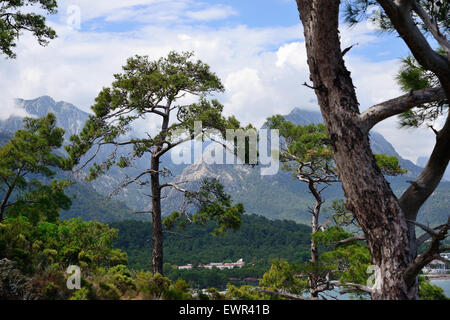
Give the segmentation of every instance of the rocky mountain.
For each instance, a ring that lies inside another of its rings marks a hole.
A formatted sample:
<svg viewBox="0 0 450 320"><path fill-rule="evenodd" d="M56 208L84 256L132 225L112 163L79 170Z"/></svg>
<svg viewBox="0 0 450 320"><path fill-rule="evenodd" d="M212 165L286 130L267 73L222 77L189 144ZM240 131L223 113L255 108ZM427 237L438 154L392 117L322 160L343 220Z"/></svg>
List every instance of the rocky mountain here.
<svg viewBox="0 0 450 320"><path fill-rule="evenodd" d="M260 176L260 168L241 165L211 165L200 163L186 167L180 176L176 177L175 181L181 182L190 181L183 184L184 188L193 190L197 189L202 179L208 177L217 177L225 187L226 191L232 195L234 200L243 203L248 213L254 213L276 219L290 219L298 222L310 224L310 217L308 210L313 204L313 198L309 193L305 184L295 180L289 172L279 171L275 176ZM408 181L417 176L423 170L410 161L402 158L391 144L380 133L374 132L371 135L371 145L374 153L382 153L397 157L401 166L408 169L408 173L400 177L387 177L396 195L400 195L408 186ZM429 222L445 220L448 213L445 208L449 200L444 200L450 191L450 184L443 181L430 200L422 209L422 213L418 215L425 221ZM306 125L312 123L322 123L322 118L319 112L310 111L294 108L290 114L283 116L288 120L297 124ZM164 207L166 212L177 210L182 202L182 196L176 191L167 192L167 199ZM333 199L343 198L343 193L340 184L335 184L324 191L324 198L328 200L325 205L330 205ZM322 220L326 220L331 212L325 212L322 216Z"/></svg>
<svg viewBox="0 0 450 320"><path fill-rule="evenodd" d="M313 199L304 184L294 180L289 172L279 171L275 176L261 176L259 167L252 167L241 165L211 165L204 163L198 163L191 165L174 165L168 154L162 161L162 166L166 167L173 173L168 179L179 182L186 182L181 185L186 189L197 190L202 179L208 177L217 177L224 185L235 201L244 203L247 213L256 213L270 218L287 219L309 224L310 217L307 211L312 204ZM29 115L42 116L49 112L53 112L57 117L59 126L66 129L66 137L79 132L88 118L89 114L66 102L55 102L51 97L43 97L33 100L17 100L18 106L24 109ZM121 169L115 168L89 185L79 176L81 186L74 192L94 203L109 194L123 181L125 176L133 177L147 165L147 159L143 159L135 163L135 168ZM409 186L406 181L420 174L421 168L400 156L393 147L381 134L374 132L371 135L371 142L374 153L383 153L398 157L402 166L408 169L407 176L388 178L395 193L400 194ZM121 219L125 216L129 217L131 210L127 206L137 211L146 211L150 202L148 187L141 188L131 185L114 196L115 203L110 205L109 209L121 212L117 219ZM450 189L450 183L441 182L433 197L433 202L428 201L422 211L427 212L425 222L439 220L448 205L447 200ZM323 122L320 112L309 111L296 108L284 118L290 121L303 125ZM163 203L163 213L168 214L180 208L183 198L179 192L167 189ZM0 140L21 127L21 118L13 117L6 120L0 121ZM342 198L343 194L339 184L335 184L327 189L324 194L327 201L326 205L330 205L332 199ZM100 160L106 157L109 150L105 150L99 156ZM133 218L149 219L149 215L139 217L133 214ZM67 215L71 217L78 213L73 212ZM83 205L77 209L80 215ZM325 220L328 214L323 214ZM107 206L103 202L101 207Z"/></svg>
<svg viewBox="0 0 450 320"><path fill-rule="evenodd" d="M74 197L72 206L70 210L61 212L61 218L66 219L81 217L86 220L96 220L102 222L109 222L118 221L126 219L138 219L149 220L144 217L137 217L130 208L116 199L107 199L104 194L99 193L93 185L79 178L78 183L68 188L66 193ZM17 99L16 102L17 107L22 109L31 117L41 117L49 113L54 113L57 118L57 126L64 128L66 131L65 135L66 141L72 135L80 132L88 118L89 114L77 108L73 105L65 102L56 102L50 97L45 96L32 100ZM23 128L23 122L21 117L14 116L7 119L0 119L0 146L4 144L13 137L15 131ZM58 172L58 178L68 178L68 173Z"/></svg>
<svg viewBox="0 0 450 320"><path fill-rule="evenodd" d="M49 113L53 113L57 118L57 125L65 129L65 138L67 139L72 135L80 132L89 117L89 114L66 102L57 102L48 96L43 96L36 99L30 100L16 99L16 104L17 108L22 109L32 117L42 117ZM23 127L22 118L17 116L14 116L4 120L0 120L0 131L14 132Z"/></svg>

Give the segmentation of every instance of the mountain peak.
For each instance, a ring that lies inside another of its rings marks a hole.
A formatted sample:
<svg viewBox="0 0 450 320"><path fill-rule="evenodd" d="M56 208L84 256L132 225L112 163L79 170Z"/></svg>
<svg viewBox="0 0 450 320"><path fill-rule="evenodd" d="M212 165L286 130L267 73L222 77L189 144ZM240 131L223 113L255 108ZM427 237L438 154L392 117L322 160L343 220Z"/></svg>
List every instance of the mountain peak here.
<svg viewBox="0 0 450 320"><path fill-rule="evenodd" d="M298 125L307 125L311 123L316 123L314 124L323 123L323 119L321 113L317 111L302 109L298 107L295 107L288 115L284 116L285 119L294 123Z"/></svg>
<svg viewBox="0 0 450 320"><path fill-rule="evenodd" d="M46 95L30 100L16 99L16 106L25 110L27 114L38 117L42 117L50 113L56 114L57 122L57 126L64 128L66 131L66 138L70 137L71 135L79 133L88 119L90 115L71 104L63 101L56 102L52 97ZM3 121L1 124L2 129L7 129L13 132L22 128L22 123L15 118Z"/></svg>
<svg viewBox="0 0 450 320"><path fill-rule="evenodd" d="M41 103L43 103L56 104L55 100L51 97L46 95L39 97L37 99L33 99Z"/></svg>

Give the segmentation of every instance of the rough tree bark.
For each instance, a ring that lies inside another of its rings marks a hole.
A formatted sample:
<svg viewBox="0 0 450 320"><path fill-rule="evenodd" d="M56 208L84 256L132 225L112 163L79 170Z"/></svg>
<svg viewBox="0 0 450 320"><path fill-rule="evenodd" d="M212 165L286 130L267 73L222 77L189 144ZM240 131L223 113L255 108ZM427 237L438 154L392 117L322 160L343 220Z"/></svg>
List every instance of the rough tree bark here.
<svg viewBox="0 0 450 320"><path fill-rule="evenodd" d="M350 73L345 66L341 49L338 29L340 0L296 0L304 30L308 62L315 91L332 145L335 161L347 201L346 205L354 214L364 232L371 255L373 264L377 265L382 279L381 290L372 291L372 299L407 299L416 298L416 290L410 291L405 282L403 275L411 261L407 224L399 202L377 165L370 147L368 133L361 128L359 106Z"/></svg>
<svg viewBox="0 0 450 320"><path fill-rule="evenodd" d="M154 274L158 273L162 275L163 273L163 230L162 223L161 200L161 190L159 176L159 157L152 156L151 164L152 174L151 172L152 209L152 225L153 231L152 236L153 240L152 253L152 273Z"/></svg>
<svg viewBox="0 0 450 320"><path fill-rule="evenodd" d="M317 185L313 182L311 180L308 184L308 188L313 195L315 199L315 203L314 208L311 212L312 218L312 226L311 224L312 232L313 236L319 229L319 217L323 201L320 193L317 189ZM311 297L317 298L319 293L318 288L318 277L314 273L309 276L310 286L311 286L310 290ZM311 239L311 245L310 249L311 257L311 261L314 265L319 262L319 258L318 247L316 242L312 236Z"/></svg>
<svg viewBox="0 0 450 320"><path fill-rule="evenodd" d="M154 274L158 273L162 275L163 273L163 229L162 222L161 199L160 169L160 158L163 151L163 145L167 135L170 118L170 108L172 101L169 99L164 111L164 115L162 117L162 124L160 136L161 144L156 144L152 152L151 165L151 170L150 177L151 175L152 209L153 244L152 251L152 273Z"/></svg>

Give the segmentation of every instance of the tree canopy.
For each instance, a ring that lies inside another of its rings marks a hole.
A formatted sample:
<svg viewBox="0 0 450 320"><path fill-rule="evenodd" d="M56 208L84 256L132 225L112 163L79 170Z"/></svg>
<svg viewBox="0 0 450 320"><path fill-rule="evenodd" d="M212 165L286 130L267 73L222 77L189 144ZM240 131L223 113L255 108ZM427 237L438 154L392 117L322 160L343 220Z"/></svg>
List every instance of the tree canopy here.
<svg viewBox="0 0 450 320"><path fill-rule="evenodd" d="M94 147L94 155L84 163L82 167L94 159L101 147L107 145L113 146L114 150L108 158L100 164L94 163L90 169L89 179L95 179L115 165L121 168L133 166L133 161L138 158L148 157L148 169L142 171L134 178L128 179L119 186L119 190L131 184L137 184L142 187L150 185L151 193L151 210L153 226L153 273L163 273L162 250L163 230L161 204L163 188L168 188L184 193L192 204L194 192L182 188L179 184L167 181L161 182L161 176L167 180L168 175L160 165L161 157L177 146L194 139L204 139L205 130L213 129L224 137L226 129L237 129L241 124L233 117L226 118L222 115L223 107L217 100L207 100L205 96L224 91L224 87L215 73L211 72L208 65L199 60L193 61L193 52L180 53L172 51L165 57L153 61L146 56L136 56L128 59L122 73L114 75L115 79L111 87L105 88L99 93L92 108L93 113L80 134L71 137L72 144L66 148L74 163L78 164L82 156ZM243 208L240 204L232 207L230 199L224 196L223 189L218 183L211 180L203 183L200 190L196 194L195 200L209 204L200 206L197 218L203 222L208 218L218 222L220 232L227 227L238 227ZM147 126L144 137L126 137L138 119L154 121L158 128L152 131ZM117 148L129 145L132 149L128 156L117 156ZM195 102L182 105L178 102L184 98L195 99ZM171 215L172 220L179 218L179 213Z"/></svg>
<svg viewBox="0 0 450 320"><path fill-rule="evenodd" d="M46 24L46 19L43 15L31 12L26 12L29 10L23 10L27 7L32 6L38 6L45 12L49 14L55 14L57 11L57 4L56 0L0 0L0 51L8 57L11 58L15 58L17 54L13 51L23 31L31 32L41 46L46 46L50 41L56 37L56 32Z"/></svg>
<svg viewBox="0 0 450 320"><path fill-rule="evenodd" d="M24 118L24 129L16 131L14 136L7 144L0 148L0 187L3 192L0 207L0 220L6 216L24 215L36 222L42 220L56 221L59 216L59 209L68 209L71 204L70 198L65 195L64 190L68 185L68 181L54 179L57 170L67 170L71 168L70 161L62 156L60 151L63 141L64 130L56 126L56 117L51 113L44 117L36 119ZM45 180L51 180L46 185Z"/></svg>

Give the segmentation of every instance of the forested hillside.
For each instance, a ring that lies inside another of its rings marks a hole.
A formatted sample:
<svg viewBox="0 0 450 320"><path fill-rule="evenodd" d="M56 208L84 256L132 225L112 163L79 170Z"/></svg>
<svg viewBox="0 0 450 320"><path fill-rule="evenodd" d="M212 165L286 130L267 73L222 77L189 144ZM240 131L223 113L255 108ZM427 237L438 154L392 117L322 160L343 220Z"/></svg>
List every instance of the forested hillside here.
<svg viewBox="0 0 450 320"><path fill-rule="evenodd" d="M230 278L242 280L230 281L234 284L246 284L245 278L261 278L270 267L271 263L274 259L282 259L294 263L303 263L309 259L310 227L285 220L272 220L256 215L243 215L241 228L237 231L229 231L221 236L212 236L212 232L214 227L211 223L204 226L191 225L184 230L175 230L178 234L165 233L164 248L165 259L164 274L175 282L179 278L190 282L193 287L207 288L212 287L224 289ZM124 221L111 223L111 227L118 230L118 236L113 245L127 253L130 268L137 269L151 270L151 223L138 221ZM243 268L235 268L231 270L208 270L201 268L194 268L190 270L178 270L176 266L188 264L198 265L214 262L235 262L242 258L246 264Z"/></svg>
<svg viewBox="0 0 450 320"><path fill-rule="evenodd" d="M185 230L181 229L173 230L180 234L165 233L164 251L166 258L166 262L175 265L194 264L215 262L236 261L241 258L248 263L261 262L269 266L272 259L281 258L296 262L302 262L309 258L308 246L310 239L310 230L308 226L285 220L272 220L256 215L243 215L241 228L237 231L228 231L225 235L217 236L212 236L213 224L202 226L195 225L187 226ZM151 261L151 222L131 221L109 223L111 227L119 230L118 238L113 245L128 253L129 263L131 267L138 269L148 269Z"/></svg>

